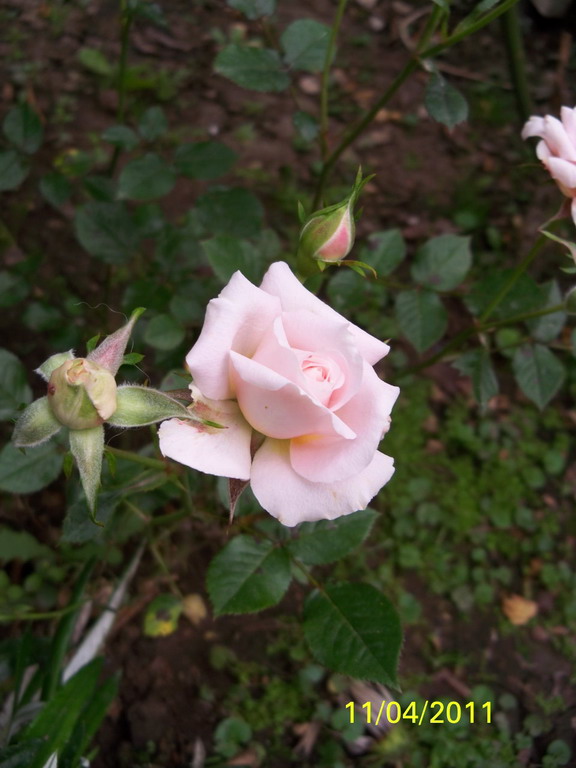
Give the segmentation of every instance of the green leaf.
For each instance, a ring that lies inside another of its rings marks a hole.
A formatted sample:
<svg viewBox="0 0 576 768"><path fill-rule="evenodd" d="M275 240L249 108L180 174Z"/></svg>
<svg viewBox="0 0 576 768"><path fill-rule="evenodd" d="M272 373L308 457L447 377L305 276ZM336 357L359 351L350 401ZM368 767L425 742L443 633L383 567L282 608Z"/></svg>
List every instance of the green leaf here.
<svg viewBox="0 0 576 768"><path fill-rule="evenodd" d="M377 512L367 509L331 521L325 520L313 523L302 523L298 528L298 537L289 542L289 549L294 556L311 565L321 565L337 561L358 547L367 537L377 517Z"/></svg>
<svg viewBox="0 0 576 768"><path fill-rule="evenodd" d="M361 259L374 267L378 275L389 275L398 267L405 257L406 253L406 245L400 229L392 229L385 231L374 233L368 237L369 246L363 248L360 254Z"/></svg>
<svg viewBox="0 0 576 768"><path fill-rule="evenodd" d="M438 291L446 291L454 289L461 283L471 267L472 261L472 256L469 237L448 234L436 237L427 241L418 251L411 269L411 273L414 280L425 287Z"/></svg>
<svg viewBox="0 0 576 768"><path fill-rule="evenodd" d="M144 620L144 634L149 637L158 637L170 635L177 629L179 619L183 609L183 605L182 600L171 594L165 594L156 596L146 609Z"/></svg>
<svg viewBox="0 0 576 768"><path fill-rule="evenodd" d="M248 89L264 92L276 92L285 90L289 86L290 82L278 53L270 49L261 49L236 44L232 44L227 46L217 55L214 66L217 73L227 78L236 84Z"/></svg>
<svg viewBox="0 0 576 768"><path fill-rule="evenodd" d="M475 398L480 404L484 408L492 397L498 394L499 388L498 381L492 365L489 352L483 347L478 349L472 350L464 354L454 361L453 366L463 374L471 378Z"/></svg>
<svg viewBox="0 0 576 768"><path fill-rule="evenodd" d="M64 176L57 172L52 172L40 178L39 187L40 191L44 199L55 208L59 208L67 202L70 197L72 192L72 188L69 181Z"/></svg>
<svg viewBox="0 0 576 768"><path fill-rule="evenodd" d="M212 561L209 567L207 577L207 588L217 616L226 613L248 613L262 610L279 602L288 588L291 578L289 559L286 550L277 548L269 541L258 542L249 536L240 535L232 539Z"/></svg>
<svg viewBox="0 0 576 768"><path fill-rule="evenodd" d="M117 393L117 409L107 422L113 426L120 427L133 427L149 425L169 418L190 419L197 419L185 406L163 392L146 387L134 385L126 385L118 388Z"/></svg>
<svg viewBox="0 0 576 768"><path fill-rule="evenodd" d="M88 70L94 74L99 75L104 77L108 77L112 75L114 71L114 67L110 63L103 53L96 49L84 47L80 49L78 53L78 57L81 64Z"/></svg>
<svg viewBox="0 0 576 768"><path fill-rule="evenodd" d="M41 739L35 739L26 742L7 746L0 749L0 768L29 768L34 757L43 743Z"/></svg>
<svg viewBox="0 0 576 768"><path fill-rule="evenodd" d="M517 277L513 287L493 311L490 317L495 320L505 320L511 317L541 308L544 301L543 291L529 275L524 273ZM486 310L493 300L508 283L515 271L512 267L511 269L492 271L479 281L474 283L470 292L464 299L466 306L473 315L480 316Z"/></svg>
<svg viewBox="0 0 576 768"><path fill-rule="evenodd" d="M95 512L97 491L100 484L102 461L104 446L104 429L101 425L93 428L78 430L70 430L69 435L71 451L79 471L82 484L90 510L93 517Z"/></svg>
<svg viewBox="0 0 576 768"><path fill-rule="evenodd" d="M322 71L326 57L330 35L330 27L317 21L306 19L301 19L293 22L287 27L281 36L281 44L285 54L285 61L290 68L316 72Z"/></svg>
<svg viewBox="0 0 576 768"><path fill-rule="evenodd" d="M566 294L564 300L564 304L567 314L574 315L576 314L576 286L573 286Z"/></svg>
<svg viewBox="0 0 576 768"><path fill-rule="evenodd" d="M84 495L80 492L77 498L68 506L62 526L61 543L82 544L89 542L101 543L104 538L104 526L109 522L121 499L120 493L115 492L103 492L98 495L98 520L101 525L95 524L88 511Z"/></svg>
<svg viewBox="0 0 576 768"><path fill-rule="evenodd" d="M8 420L16 416L19 405L31 403L32 393L27 381L26 370L18 358L7 350L0 348L0 420Z"/></svg>
<svg viewBox="0 0 576 768"><path fill-rule="evenodd" d="M293 115L293 124L300 135L305 141L310 142L315 140L319 132L319 124L316 118L307 112L303 111L296 111Z"/></svg>
<svg viewBox="0 0 576 768"><path fill-rule="evenodd" d="M215 235L224 234L242 238L255 236L259 234L262 227L263 209L259 200L250 192L243 188L219 188L211 190L197 199L197 210L200 221L207 230Z"/></svg>
<svg viewBox="0 0 576 768"><path fill-rule="evenodd" d="M447 82L438 72L433 72L428 82L424 100L426 108L432 118L451 129L457 124L466 120L468 116L468 106L466 100L459 91Z"/></svg>
<svg viewBox="0 0 576 768"><path fill-rule="evenodd" d="M23 103L15 107L8 112L3 122L3 128L6 138L18 149L27 154L34 154L39 148L43 139L43 130L41 122L38 116L31 108L28 103Z"/></svg>
<svg viewBox="0 0 576 768"><path fill-rule="evenodd" d="M54 695L45 705L39 714L25 731L22 738L26 741L39 738L43 740L42 746L37 752L34 760L30 762L29 768L43 768L51 755L60 753L69 741L76 724L83 715L83 710L87 707L97 691L102 665L102 659L98 658L82 668L61 688Z"/></svg>
<svg viewBox="0 0 576 768"><path fill-rule="evenodd" d="M102 723L111 704L118 692L119 683L117 677L111 677L99 684L78 719L73 732L63 749L59 763L60 768L73 768L83 765L81 761L89 747L92 740Z"/></svg>
<svg viewBox="0 0 576 768"><path fill-rule="evenodd" d="M8 562L12 560L20 560L24 562L37 559L50 558L52 554L51 549L39 543L35 537L24 531L16 531L2 526L0 529L0 561Z"/></svg>
<svg viewBox="0 0 576 768"><path fill-rule="evenodd" d="M173 189L176 181L176 175L173 169L159 156L151 152L142 157L131 161L125 165L120 175L118 185L118 197L122 199L139 200L145 201L163 197Z"/></svg>
<svg viewBox="0 0 576 768"><path fill-rule="evenodd" d="M135 366L143 360L145 356L143 354L135 352L131 352L124 355L122 359L122 365L128 365Z"/></svg>
<svg viewBox="0 0 576 768"><path fill-rule="evenodd" d="M0 307L4 308L9 307L23 300L29 294L29 287L25 279L8 271L0 271Z"/></svg>
<svg viewBox="0 0 576 768"><path fill-rule="evenodd" d="M565 324L567 316L564 311L558 311L541 317L530 319L526 323L531 332L535 340L542 342L547 343L557 338ZM558 284L556 280L552 280L539 286L544 298L542 309L559 305L562 303L562 296Z"/></svg>
<svg viewBox="0 0 576 768"><path fill-rule="evenodd" d="M366 584L346 584L328 586L323 592L315 591L307 598L304 608L304 632L310 648L320 663L337 672L395 687L398 660L402 639L402 632L397 614L389 601L375 588Z"/></svg>
<svg viewBox="0 0 576 768"><path fill-rule="evenodd" d="M399 293L396 300L396 315L397 321L402 331L419 353L425 351L442 337L447 329L448 321L446 310L438 295L428 290L412 290Z"/></svg>
<svg viewBox="0 0 576 768"><path fill-rule="evenodd" d="M14 150L7 150L5 151L0 151L0 192L15 189L21 184L28 174L29 170L28 166L22 160L20 155Z"/></svg>
<svg viewBox="0 0 576 768"><path fill-rule="evenodd" d="M243 13L248 19L253 20L260 18L267 15L271 15L274 13L276 5L276 0L226 0L229 6Z"/></svg>
<svg viewBox="0 0 576 768"><path fill-rule="evenodd" d="M97 174L92 174L82 179L82 184L85 189L93 200L98 201L111 203L115 201L117 192L115 180L111 178Z"/></svg>
<svg viewBox="0 0 576 768"><path fill-rule="evenodd" d="M517 349L512 362L515 378L520 388L528 398L542 410L560 389L564 381L566 374L564 366L558 358L546 347L540 344L525 344Z"/></svg>
<svg viewBox="0 0 576 768"><path fill-rule="evenodd" d="M145 111L139 121L138 129L141 136L147 141L152 142L164 135L168 131L168 126L164 110L159 106L152 106Z"/></svg>
<svg viewBox="0 0 576 768"><path fill-rule="evenodd" d="M123 125L114 125L106 129L102 134L102 139L116 147L128 151L135 149L139 143L139 139L137 135L130 127Z"/></svg>
<svg viewBox="0 0 576 768"><path fill-rule="evenodd" d="M77 209L74 223L76 235L82 246L91 254L110 264L121 264L127 262L137 248L139 241L139 231L130 213L122 202L90 202Z"/></svg>
<svg viewBox="0 0 576 768"><path fill-rule="evenodd" d="M215 274L223 283L227 283L234 272L240 270L246 278L253 282L260 282L264 269L263 260L257 250L249 242L225 235L220 235L202 243L202 247Z"/></svg>
<svg viewBox="0 0 576 768"><path fill-rule="evenodd" d="M176 348L181 344L185 336L185 330L171 315L165 314L160 314L151 319L146 327L144 334L144 341L156 349L167 351Z"/></svg>
<svg viewBox="0 0 576 768"><path fill-rule="evenodd" d="M223 143L216 141L206 141L179 145L173 158L175 166L179 173L191 178L204 179L213 179L228 173L236 160L237 156L235 152Z"/></svg>
<svg viewBox="0 0 576 768"><path fill-rule="evenodd" d="M48 400L47 395L36 400L28 406L20 416L16 424L12 438L14 443L18 447L31 447L42 444L59 431L62 426L53 413Z"/></svg>
<svg viewBox="0 0 576 768"><path fill-rule="evenodd" d="M30 448L23 452L9 442L0 452L0 490L23 494L36 492L47 486L57 478L61 470L62 464L62 456L55 445L51 443L42 446Z"/></svg>

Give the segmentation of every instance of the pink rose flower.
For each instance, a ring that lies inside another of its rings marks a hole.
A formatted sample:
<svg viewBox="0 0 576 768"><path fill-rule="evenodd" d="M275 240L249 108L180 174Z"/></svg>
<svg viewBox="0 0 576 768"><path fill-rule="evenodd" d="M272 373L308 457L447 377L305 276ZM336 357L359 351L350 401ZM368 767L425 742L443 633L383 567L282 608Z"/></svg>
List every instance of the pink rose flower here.
<svg viewBox="0 0 576 768"><path fill-rule="evenodd" d="M561 121L550 115L544 117L532 116L526 123L522 131L522 138L537 137L543 139L536 145L536 154L548 170L550 174L566 197L571 199L571 212L573 220L576 224L576 109L561 107Z"/></svg>
<svg viewBox="0 0 576 768"><path fill-rule="evenodd" d="M301 522L335 518L363 509L394 473L393 459L378 451L379 442L390 426L390 413L400 389L381 380L372 366L389 352L389 346L355 326L304 288L285 263L271 265L258 289L237 271L218 297L209 303L202 333L185 360L193 378L192 392L197 415L225 426L225 430L175 419L162 423L159 432L161 453L199 471L248 481L261 506L288 527Z"/></svg>

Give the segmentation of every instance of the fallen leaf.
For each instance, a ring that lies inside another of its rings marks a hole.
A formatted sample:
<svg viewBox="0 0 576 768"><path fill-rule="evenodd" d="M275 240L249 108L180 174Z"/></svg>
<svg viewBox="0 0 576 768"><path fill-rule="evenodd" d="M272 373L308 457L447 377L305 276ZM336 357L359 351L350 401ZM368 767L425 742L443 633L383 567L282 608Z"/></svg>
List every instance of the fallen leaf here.
<svg viewBox="0 0 576 768"><path fill-rule="evenodd" d="M182 603L182 612L194 625L198 625L207 617L208 613L206 603L200 594L193 593L184 597Z"/></svg>
<svg viewBox="0 0 576 768"><path fill-rule="evenodd" d="M502 610L510 622L516 626L520 626L525 624L537 614L538 608L536 603L519 595L512 595L503 599L502 606Z"/></svg>

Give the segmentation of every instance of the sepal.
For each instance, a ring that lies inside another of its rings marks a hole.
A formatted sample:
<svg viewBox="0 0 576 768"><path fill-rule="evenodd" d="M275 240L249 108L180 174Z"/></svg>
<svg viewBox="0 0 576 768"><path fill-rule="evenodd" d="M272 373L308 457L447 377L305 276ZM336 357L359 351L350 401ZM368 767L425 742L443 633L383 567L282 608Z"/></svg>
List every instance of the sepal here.
<svg viewBox="0 0 576 768"><path fill-rule="evenodd" d="M69 350L69 351L53 355L45 361L42 365L35 369L35 373L38 373L45 381L49 380L52 373L67 361L74 359L74 355L73 350Z"/></svg>
<svg viewBox="0 0 576 768"><path fill-rule="evenodd" d="M136 385L127 385L117 388L117 409L107 421L110 425L123 428L145 426L172 418L185 419L197 421L201 420L183 405L165 393L158 390Z"/></svg>
<svg viewBox="0 0 576 768"><path fill-rule="evenodd" d="M70 440L70 448L78 467L82 484L87 500L92 521L96 523L95 514L97 492L100 482L104 444L104 429L101 425L91 429L75 430L70 430L69 436Z"/></svg>
<svg viewBox="0 0 576 768"><path fill-rule="evenodd" d="M124 353L135 323L145 309L141 307L133 311L129 321L121 328L112 334L106 337L102 343L87 355L87 359L107 369L111 374L115 376L123 361Z"/></svg>
<svg viewBox="0 0 576 768"><path fill-rule="evenodd" d="M15 425L12 440L17 447L32 447L40 444L46 441L60 430L62 426L53 413L46 396L36 400L23 411Z"/></svg>

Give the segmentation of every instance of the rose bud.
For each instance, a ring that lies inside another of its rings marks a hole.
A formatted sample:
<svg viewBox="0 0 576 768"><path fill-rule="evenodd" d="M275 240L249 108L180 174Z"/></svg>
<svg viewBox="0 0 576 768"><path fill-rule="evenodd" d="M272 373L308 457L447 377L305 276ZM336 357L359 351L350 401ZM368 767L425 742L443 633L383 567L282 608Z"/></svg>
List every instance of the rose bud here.
<svg viewBox="0 0 576 768"><path fill-rule="evenodd" d="M338 262L345 258L353 246L355 234L355 226L352 213L353 202L350 197L346 202L335 209L331 208L329 213L319 212L311 218L303 228L300 235L299 252L303 257L328 262Z"/></svg>
<svg viewBox="0 0 576 768"><path fill-rule="evenodd" d="M48 400L53 413L61 424L73 430L89 429L100 425L114 413L117 407L116 394L117 387L113 374L105 368L89 360L82 358L75 358L66 361L51 373L48 385Z"/></svg>
<svg viewBox="0 0 576 768"><path fill-rule="evenodd" d="M362 178L362 172L359 168L354 185L349 195L341 202L315 212L306 220L300 234L298 253L299 264L304 264L307 260L312 259L318 262L331 263L341 262L350 252L354 243L355 233L354 208L359 195L363 187L372 177Z"/></svg>

